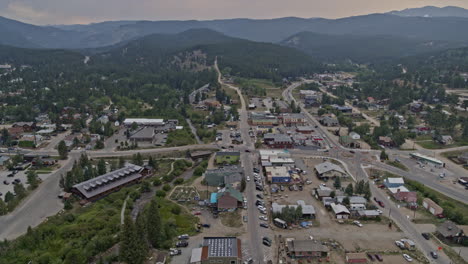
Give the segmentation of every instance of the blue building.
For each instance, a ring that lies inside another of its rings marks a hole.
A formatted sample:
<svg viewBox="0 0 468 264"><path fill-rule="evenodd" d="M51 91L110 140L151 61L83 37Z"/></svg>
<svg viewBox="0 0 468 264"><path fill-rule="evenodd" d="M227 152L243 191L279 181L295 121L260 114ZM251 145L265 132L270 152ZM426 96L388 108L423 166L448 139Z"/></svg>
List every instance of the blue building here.
<svg viewBox="0 0 468 264"><path fill-rule="evenodd" d="M384 180L384 185L388 188L396 188L400 187L404 185L404 179L400 177L401 178L388 178Z"/></svg>

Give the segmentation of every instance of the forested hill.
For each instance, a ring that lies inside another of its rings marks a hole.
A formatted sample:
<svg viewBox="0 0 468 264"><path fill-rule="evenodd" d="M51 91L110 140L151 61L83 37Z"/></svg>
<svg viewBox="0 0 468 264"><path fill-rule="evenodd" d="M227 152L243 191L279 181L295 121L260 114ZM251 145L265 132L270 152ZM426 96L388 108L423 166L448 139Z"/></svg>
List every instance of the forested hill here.
<svg viewBox="0 0 468 264"><path fill-rule="evenodd" d="M52 66L69 67L73 65L79 64L83 64L85 56L77 52L68 50L52 49L42 49L20 48L4 45L0 45L0 64L12 64L17 66L24 65L47 66Z"/></svg>
<svg viewBox="0 0 468 264"><path fill-rule="evenodd" d="M462 45L459 43L452 43L444 41L431 41L402 37L383 35L368 36L350 35L330 35L311 32L301 32L283 41L282 44L291 47L301 50L320 60L335 61L340 61L349 59L355 62L361 63L381 61L388 59L401 58L407 56L439 50L451 48Z"/></svg>
<svg viewBox="0 0 468 264"><path fill-rule="evenodd" d="M218 32L207 29L193 29L177 34L156 34L144 37L130 42L125 45L113 48L106 52L93 56L93 63L102 64L108 64L133 65L134 69L143 67L157 69L162 66L169 67L187 67L192 69L205 66L211 66L217 55L219 64L222 69L229 68L231 74L246 77L266 78L277 81L284 77L293 77L323 69L322 65L303 52L291 48L269 43L264 43L229 37Z"/></svg>

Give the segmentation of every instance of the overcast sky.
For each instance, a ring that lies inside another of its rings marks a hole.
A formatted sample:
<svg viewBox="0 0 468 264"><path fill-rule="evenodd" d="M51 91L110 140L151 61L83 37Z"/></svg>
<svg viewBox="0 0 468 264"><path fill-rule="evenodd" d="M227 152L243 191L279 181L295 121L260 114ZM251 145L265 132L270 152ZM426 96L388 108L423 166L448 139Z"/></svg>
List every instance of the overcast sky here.
<svg viewBox="0 0 468 264"><path fill-rule="evenodd" d="M290 16L303 17L307 18L314 17L336 18L373 13L378 13L428 5L442 6L453 5L468 8L468 0L0 0L0 15L32 24L83 24L111 20L177 20L200 19L249 18L272 18Z"/></svg>

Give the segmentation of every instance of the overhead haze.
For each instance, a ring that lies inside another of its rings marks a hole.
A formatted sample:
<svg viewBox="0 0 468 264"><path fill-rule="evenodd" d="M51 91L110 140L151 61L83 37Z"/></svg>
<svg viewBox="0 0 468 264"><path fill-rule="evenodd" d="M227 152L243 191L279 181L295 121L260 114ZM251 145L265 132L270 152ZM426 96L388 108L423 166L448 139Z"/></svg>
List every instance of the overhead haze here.
<svg viewBox="0 0 468 264"><path fill-rule="evenodd" d="M380 0L330 0L326 1L320 0L293 0L285 2L284 0L239 0L235 1L221 0L175 0L171 1L163 0L82 0L78 1L70 0L1 0L0 5L0 16L22 21L28 23L40 25L53 24L85 24L113 20L158 20L221 19L242 17L247 18L270 18L292 16L309 18L313 17L338 18L373 13L381 13L409 8L413 8L431 5L440 7L450 5L468 8L468 1L460 0L394 0L390 1Z"/></svg>

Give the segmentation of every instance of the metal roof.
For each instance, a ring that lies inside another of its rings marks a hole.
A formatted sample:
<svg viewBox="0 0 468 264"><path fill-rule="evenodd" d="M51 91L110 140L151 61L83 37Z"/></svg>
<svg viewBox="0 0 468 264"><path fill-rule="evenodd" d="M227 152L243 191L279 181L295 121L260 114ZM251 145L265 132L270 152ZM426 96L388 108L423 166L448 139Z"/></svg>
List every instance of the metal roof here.
<svg viewBox="0 0 468 264"><path fill-rule="evenodd" d="M315 168L319 174L322 174L331 171L338 171L344 174L346 174L346 172L339 166L330 162L323 162L325 163L321 163L315 166Z"/></svg>
<svg viewBox="0 0 468 264"><path fill-rule="evenodd" d="M133 164L127 164L125 167L108 173L86 181L77 184L72 187L78 190L84 197L89 198L93 197L110 190L142 177L142 176L139 172L144 168Z"/></svg>
<svg viewBox="0 0 468 264"><path fill-rule="evenodd" d="M238 255L238 239L235 237L205 237L203 243L203 245L208 247L208 257L237 257Z"/></svg>

